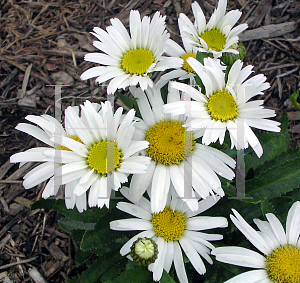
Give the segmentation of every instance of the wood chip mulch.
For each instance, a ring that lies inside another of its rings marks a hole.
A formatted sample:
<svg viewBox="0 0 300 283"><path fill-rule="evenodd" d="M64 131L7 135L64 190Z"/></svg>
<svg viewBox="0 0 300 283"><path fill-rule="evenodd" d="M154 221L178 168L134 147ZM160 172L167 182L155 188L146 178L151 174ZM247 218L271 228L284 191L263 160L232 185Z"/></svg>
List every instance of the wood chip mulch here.
<svg viewBox="0 0 300 283"><path fill-rule="evenodd" d="M106 28L111 17L117 17L127 26L130 9L138 9L142 15L153 15L157 10L167 17L167 27L172 39L180 42L177 21L178 14L183 11L192 19L191 0L151 0L111 1L83 0L75 1L57 0L39 1L0 0L0 157L0 282L60 282L79 274L92 262L93 256L81 266L75 265L74 254L78 245L68 234L61 230L57 223L60 215L53 211L47 213L42 210L30 211L30 205L41 197L44 183L26 191L22 186L22 177L37 164L29 163L21 167L9 163L9 157L13 154L40 145L35 139L14 129L18 123L25 122L24 117L29 114L38 115L45 114L54 115L54 84L62 84L62 110L71 105L77 105L88 99L94 102L106 101L106 87L95 85L94 80L80 81L81 73L95 64L83 61L85 53L97 51L92 44L94 37L88 33L96 26ZM228 1L228 10L239 9L244 13L239 23L245 22L249 23L249 29L240 37L247 49L246 64L253 64L255 73L262 73L266 75L272 87L265 92L264 98L266 107L276 110L278 121L284 110L288 113L292 147L300 147L300 111L295 109L289 101L290 95L299 89L300 73L300 1L268 0L253 1L249 0ZM198 0L208 18L216 6L217 0ZM41 275L39 281L33 275L37 273ZM115 99L116 106L123 104Z"/></svg>

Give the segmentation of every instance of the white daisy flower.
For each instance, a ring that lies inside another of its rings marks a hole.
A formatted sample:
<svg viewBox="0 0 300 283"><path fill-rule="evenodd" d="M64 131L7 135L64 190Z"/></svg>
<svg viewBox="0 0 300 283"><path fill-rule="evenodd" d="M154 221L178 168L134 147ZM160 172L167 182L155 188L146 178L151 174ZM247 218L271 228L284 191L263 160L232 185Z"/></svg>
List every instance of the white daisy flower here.
<svg viewBox="0 0 300 283"><path fill-rule="evenodd" d="M239 54L232 46L238 43L238 34L247 29L248 25L246 24L241 24L234 28L233 27L237 22L241 16L241 12L237 10L230 11L225 15L226 12L227 0L219 0L218 6L212 15L208 23L206 21L203 11L197 2L191 4L195 20L194 24L189 20L185 14L181 13L178 21L181 34L183 40L197 47L200 52L207 52L212 53L215 58L221 57L223 52L228 52Z"/></svg>
<svg viewBox="0 0 300 283"><path fill-rule="evenodd" d="M165 16L163 17L157 11L150 22L150 17L145 16L142 20L138 11L131 10L129 19L130 29L130 36L119 19L115 18L111 20L111 26L107 27L105 31L98 27L95 27L92 34L100 40L94 42L94 46L104 53L90 53L85 56L85 60L101 64L103 66L94 67L86 71L81 75L81 79L84 80L94 77L98 77L96 80L99 84L108 80L112 79L108 85L107 94L113 94L117 89L140 84L141 89L145 89L149 86L152 87L153 83L149 76L155 71L163 71L169 68L176 68L182 64L181 58L175 59L171 59L163 56L165 42L170 37L165 28Z"/></svg>
<svg viewBox="0 0 300 283"><path fill-rule="evenodd" d="M180 80L184 80L189 79L191 85L194 85L195 83L194 77L195 73L193 69L191 68L187 62L187 58L191 57L196 58L197 50L197 48L188 43L184 44L185 49L184 49L178 44L174 41L170 39L168 39L165 45L166 49L165 53L172 58L181 58L183 61L181 65L177 68L161 76L160 80L158 81L156 85L160 88L162 87L171 80L177 78Z"/></svg>
<svg viewBox="0 0 300 283"><path fill-rule="evenodd" d="M158 257L155 262L149 265L148 269L153 272L153 279L158 282L162 275L164 269L169 272L173 261L180 283L188 282L183 260L181 248L183 250L191 263L199 274L203 274L207 271L202 260L203 257L208 263L212 264L212 260L209 256L209 250L215 248L209 241L221 240L224 236L217 234L207 234L199 231L222 227L227 227L228 224L226 218L222 217L196 216L213 206L220 198L211 196L206 199L199 202L199 209L193 213L180 198L176 197L172 199L168 198L167 204L161 212L153 213L150 207L150 203L146 198L142 197L138 203L132 204L124 202L118 202L117 208L136 217L134 218L112 221L110 225L111 230L128 231L133 231L140 230L141 232L132 238L121 248L120 252L123 256L129 254L131 249L132 244L140 237L152 238L156 243L158 247ZM131 200L129 190L124 187L120 190L125 197ZM127 257L132 260L130 255Z"/></svg>
<svg viewBox="0 0 300 283"><path fill-rule="evenodd" d="M228 283L281 283L300 283L300 202L298 201L293 204L288 213L286 224L286 232L277 217L271 213L266 214L267 221L262 221L258 219L254 219L254 223L256 224L260 231L253 229L242 217L239 213L233 210L235 216L230 216L234 224L263 255L255 251L240 247L220 247L213 250L211 254L215 255L217 260L226 263L256 269L241 274L225 282Z"/></svg>
<svg viewBox="0 0 300 283"><path fill-rule="evenodd" d="M27 151L14 154L10 159L10 162L15 163L20 162L20 166L21 166L28 162L43 162L25 175L23 185L25 189L29 189L49 179L50 180L45 187L41 196L46 199L57 194L60 185L57 185L53 177L55 170L59 168L62 164L56 158L49 162L43 153L45 150L49 150L49 147L38 147L29 149ZM48 115L45 114L41 116L28 115L25 119L39 126L40 127L25 123L21 123L17 125L16 129L26 133L36 138L59 152L58 148L52 140L51 142L51 137L61 135L78 141L78 138L72 130L68 126L68 115L65 116L65 121L66 131L56 119ZM86 210L86 194L76 196L71 193L73 189L68 183L65 187L65 202L67 208L73 208L75 204L79 212ZM78 112L78 107L72 107L74 112ZM66 148L61 148L61 150L69 150Z"/></svg>
<svg viewBox="0 0 300 283"><path fill-rule="evenodd" d="M132 199L137 202L147 189L151 187L151 208L153 212L158 212L164 209L171 182L173 184L177 193L187 204L192 211L198 210L198 202L195 195L204 199L210 195L217 194L221 196L224 195L218 175L230 180L234 178L234 172L228 167L235 168L235 161L227 155L220 151L211 147L196 143L197 133L193 134L182 127L184 120L184 115L174 116L171 118L170 114L163 114L163 107L164 103L160 92L157 88L147 89L146 94L139 88L132 87L130 89L137 102L142 118L134 126L138 129L135 133L134 139L149 142L149 146L145 151L146 156L151 158L150 164L144 175L133 175L130 186ZM179 96L179 91L172 89L168 95L168 102L179 101L184 98Z"/></svg>
<svg viewBox="0 0 300 283"><path fill-rule="evenodd" d="M190 102L176 102L164 105L164 113L172 113L172 115L186 114L189 118L184 126L189 130L201 130L203 135L202 143L208 145L219 140L220 144L223 144L226 129L228 129L231 140L231 148L235 147L239 150L248 147L248 142L259 158L262 154L263 150L259 141L253 132L250 127L253 127L267 131L280 132L279 122L265 119L276 116L275 111L263 108L263 100L258 100L249 102L249 99L260 94L264 94L261 92L269 87L269 83L266 83L266 77L261 74L246 80L251 73L253 66L247 66L242 69L243 64L239 59L234 63L229 72L227 81L225 84L225 75L217 61L210 58L204 58L204 66L194 58L188 58L187 61L201 79L205 88L205 94L190 86L185 84L175 82L171 82L171 87L178 89L184 92L194 100ZM186 103L189 103L190 111L186 112Z"/></svg>
<svg viewBox="0 0 300 283"><path fill-rule="evenodd" d="M76 196L80 196L89 190L88 203L90 207L97 206L101 208L105 205L109 208L109 202L112 189L117 191L123 182L127 182L127 176L130 174L141 174L145 173L149 161L148 157L140 156L136 156L138 152L148 147L148 142L144 141L132 142L132 137L135 129L132 120L135 114L134 110L129 111L123 119L121 119L123 108L118 108L114 115L110 102L106 101L99 112L95 110L90 102L86 101L81 107L81 119L75 112L72 107L68 107L65 111L69 118L69 126L73 130L80 141L75 140L69 137L61 136L58 142L61 146L69 149L71 151L60 151L60 161L63 165L55 171L55 177L59 185L68 184L72 184L73 188L72 194ZM53 161L56 154L56 150L45 150L43 154Z"/></svg>

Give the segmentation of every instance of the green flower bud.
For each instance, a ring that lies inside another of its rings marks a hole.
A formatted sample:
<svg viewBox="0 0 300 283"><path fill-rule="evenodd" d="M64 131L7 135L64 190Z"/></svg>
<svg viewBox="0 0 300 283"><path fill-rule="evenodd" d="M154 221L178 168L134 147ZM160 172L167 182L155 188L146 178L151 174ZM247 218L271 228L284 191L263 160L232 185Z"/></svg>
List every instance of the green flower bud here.
<svg viewBox="0 0 300 283"><path fill-rule="evenodd" d="M155 241L150 238L145 237L143 238L139 238L132 244L131 249L130 255L133 259L136 262L140 265L142 265L146 266L152 263L154 263L157 258L158 252L157 243L156 245Z"/></svg>
<svg viewBox="0 0 300 283"><path fill-rule="evenodd" d="M238 51L240 53L238 54L228 53L223 53L222 57L220 59L222 62L228 66L229 66L233 65L235 61L239 59L242 60L245 58L246 54L246 49L244 45L239 40L239 42L231 46L230 49L234 49Z"/></svg>

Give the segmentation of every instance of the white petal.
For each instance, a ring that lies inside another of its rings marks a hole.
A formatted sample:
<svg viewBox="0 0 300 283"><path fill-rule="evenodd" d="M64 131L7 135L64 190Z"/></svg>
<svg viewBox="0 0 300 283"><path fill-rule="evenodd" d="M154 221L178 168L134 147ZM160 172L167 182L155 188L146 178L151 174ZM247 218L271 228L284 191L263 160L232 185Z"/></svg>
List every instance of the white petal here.
<svg viewBox="0 0 300 283"><path fill-rule="evenodd" d="M206 269L204 264L202 260L197 252L193 247L189 240L184 237L183 237L179 239L179 242L182 248L192 264L197 272L202 275L206 272Z"/></svg>
<svg viewBox="0 0 300 283"><path fill-rule="evenodd" d="M153 229L153 225L149 221L141 219L132 218L130 219L125 219L112 221L110 224L110 226L112 230L125 231L147 230L149 230Z"/></svg>
<svg viewBox="0 0 300 283"><path fill-rule="evenodd" d="M178 278L181 283L188 283L188 279L186 273L186 272L183 261L182 253L180 248L178 242L174 242L174 263L176 271L176 273Z"/></svg>
<svg viewBox="0 0 300 283"><path fill-rule="evenodd" d="M265 215L270 224L274 233L276 236L280 244L281 245L283 246L287 244L287 238L284 229L282 225L278 219L274 214L270 213L269 213Z"/></svg>
<svg viewBox="0 0 300 283"><path fill-rule="evenodd" d="M262 269L258 269L260 270L256 270L245 272L231 279L226 281L225 283L271 283L273 282L269 280L268 277L266 270Z"/></svg>
<svg viewBox="0 0 300 283"><path fill-rule="evenodd" d="M211 254L216 256L216 260L229 264L252 268L265 268L266 266L266 258L254 251L245 248L239 247L231 247L228 246L224 247L220 247L213 250L212 250Z"/></svg>
<svg viewBox="0 0 300 283"><path fill-rule="evenodd" d="M286 222L286 231L288 244L296 246L300 233L300 202L298 201L293 204L288 213L287 219Z"/></svg>
<svg viewBox="0 0 300 283"><path fill-rule="evenodd" d="M132 204L123 202L119 202L117 205L117 208L120 210L130 214L134 216L142 219L149 220L149 222L152 218L152 216L149 212L142 208L137 205Z"/></svg>
<svg viewBox="0 0 300 283"><path fill-rule="evenodd" d="M154 172L153 177L151 189L151 210L153 213L157 213L163 210L166 204L166 200L165 196L168 193L170 184L170 174L168 169L163 165L157 164Z"/></svg>

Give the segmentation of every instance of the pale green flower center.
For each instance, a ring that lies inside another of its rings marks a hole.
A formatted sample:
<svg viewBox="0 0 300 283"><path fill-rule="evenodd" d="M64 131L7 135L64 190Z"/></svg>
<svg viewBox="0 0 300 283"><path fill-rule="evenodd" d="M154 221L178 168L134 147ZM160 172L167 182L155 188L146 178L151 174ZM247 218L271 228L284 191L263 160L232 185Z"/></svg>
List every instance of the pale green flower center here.
<svg viewBox="0 0 300 283"><path fill-rule="evenodd" d="M141 257L141 258L148 259L152 257L154 255L155 249L153 242L149 239L143 238L135 244L135 253Z"/></svg>
<svg viewBox="0 0 300 283"><path fill-rule="evenodd" d="M215 92L209 97L208 102L206 105L208 113L209 113L212 119L216 120L220 120L223 122L237 118L237 106L235 101L233 97L229 92L224 89L223 90L216 92Z"/></svg>
<svg viewBox="0 0 300 283"><path fill-rule="evenodd" d="M186 72L190 73L194 73L195 75L195 72L190 66L187 62L187 59L191 57L194 58L196 58L196 54L192 52L187 52L189 53L186 53L179 58L181 58L185 61L184 62L182 66L182 70L183 68Z"/></svg>
<svg viewBox="0 0 300 283"><path fill-rule="evenodd" d="M87 161L89 168L94 169L95 172L102 176L106 176L113 171L118 168L119 168L122 161L122 153L117 147L115 143L110 141L103 141L96 143L89 148L89 151Z"/></svg>
<svg viewBox="0 0 300 283"><path fill-rule="evenodd" d="M182 237L183 237L185 231L187 219L184 213L183 213L179 211L174 211L168 206L166 206L164 210L158 213L153 214L152 217L151 222L153 225L153 229L157 237L161 237L166 241L177 241Z"/></svg>
<svg viewBox="0 0 300 283"><path fill-rule="evenodd" d="M290 245L284 245L286 246L281 246L276 249L267 257L266 262L266 270L269 278L272 282L277 283L300 283L300 251L299 247Z"/></svg>
<svg viewBox="0 0 300 283"><path fill-rule="evenodd" d="M147 130L145 140L149 142L149 147L145 150L148 157L152 158L155 162L160 164L167 165L179 164L192 154L195 147L195 139L191 133L186 131L186 129L182 127L182 123L181 123L176 120L167 120L165 121L161 121L153 126L152 126Z"/></svg>
<svg viewBox="0 0 300 283"><path fill-rule="evenodd" d="M154 263L157 258L158 253L158 249L157 245L153 239L145 237L141 238L138 238L132 245L130 249L131 250L130 255L134 261L136 261L138 264L146 266L152 263Z"/></svg>
<svg viewBox="0 0 300 283"><path fill-rule="evenodd" d="M141 75L146 74L146 73L149 68L154 62L154 58L153 54L150 50L142 48L138 49L132 50L130 50L125 53L121 61L121 66L123 70L131 75Z"/></svg>
<svg viewBox="0 0 300 283"><path fill-rule="evenodd" d="M218 30L216 29L211 29L213 30L206 31L202 34L200 36L206 43L208 47L208 49L211 49L217 51L221 51L226 43L226 39L224 35Z"/></svg>

